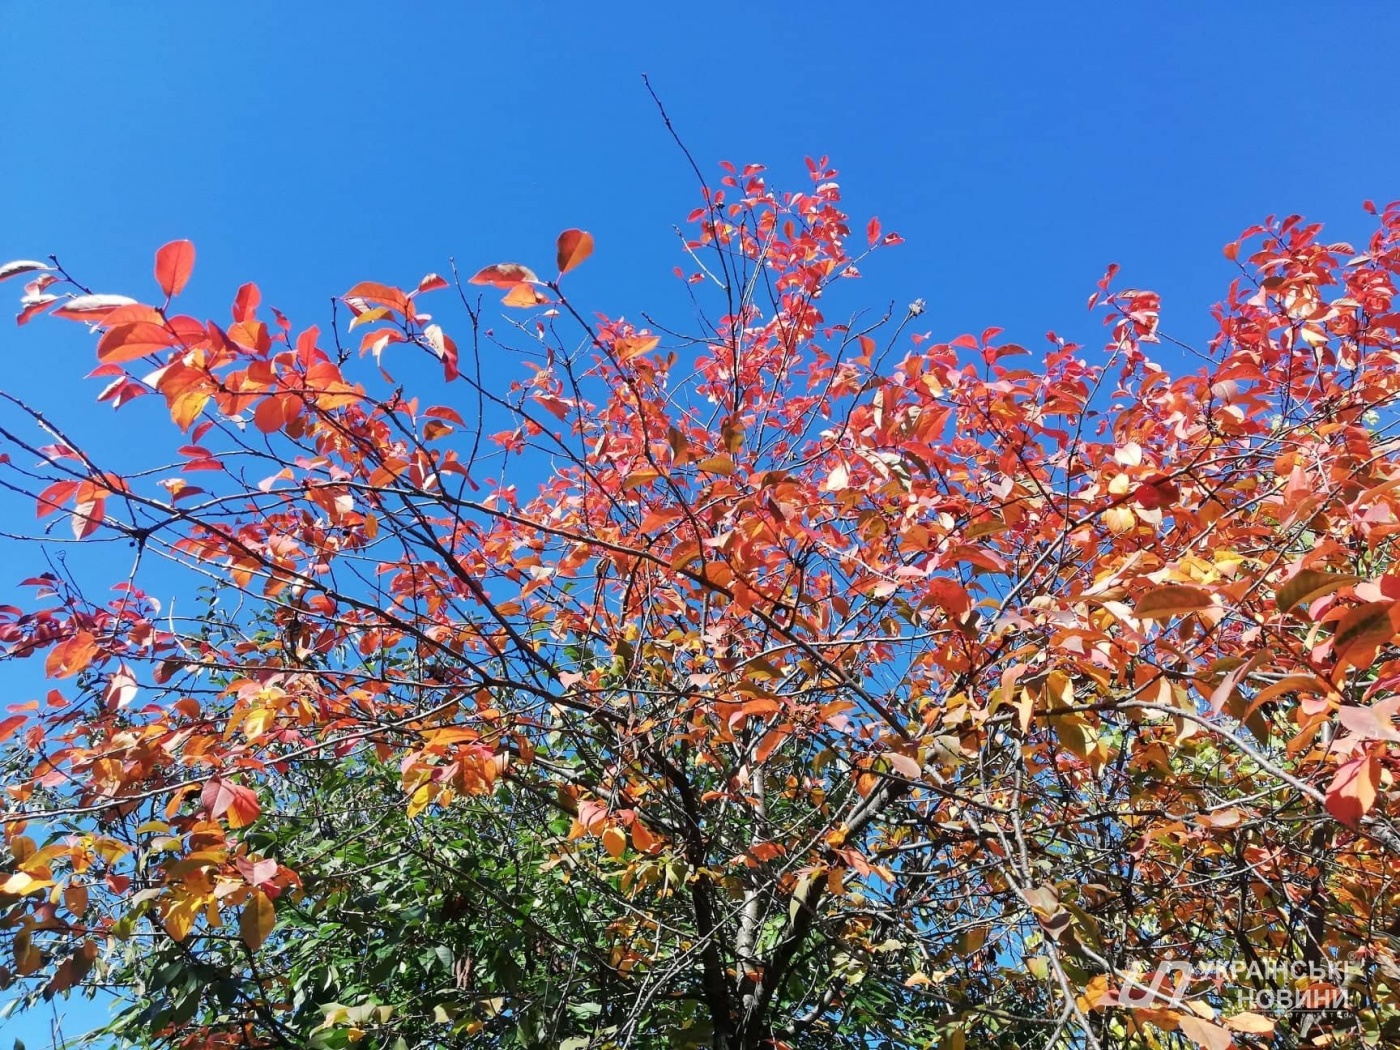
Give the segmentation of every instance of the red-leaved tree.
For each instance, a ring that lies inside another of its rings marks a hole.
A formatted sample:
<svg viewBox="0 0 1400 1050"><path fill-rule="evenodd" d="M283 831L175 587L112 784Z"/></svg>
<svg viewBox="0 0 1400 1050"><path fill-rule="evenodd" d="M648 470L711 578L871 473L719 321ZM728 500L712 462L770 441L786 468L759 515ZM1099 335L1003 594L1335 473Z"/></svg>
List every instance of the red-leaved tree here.
<svg viewBox="0 0 1400 1050"><path fill-rule="evenodd" d="M992 329L947 340L919 302L877 317L850 307L863 259L900 241L874 220L853 231L825 158L802 193L778 193L752 164L705 188L684 260L699 319L687 330L598 318L567 296L568 274L594 251L589 233L565 231L550 267L497 262L469 277L352 286L322 327L298 327L243 285L228 316L202 320L175 307L196 261L189 242L166 244L139 299L93 292L54 260L0 268L27 281L20 317L90 325L106 407L169 418L139 464L69 439L62 412L4 393L2 485L37 509L43 534L5 554L28 597L0 610L0 648L32 698L9 707L0 925L12 951L1 977L39 996L116 980L139 1005L122 1030L158 1045L227 1046L874 1047L1396 1046L1400 911L1395 681L1400 677L1400 444L1392 437L1400 382L1400 204L1384 209L1367 244L1329 244L1303 219L1268 220L1225 249L1237 267L1208 346L1181 346L1160 331L1158 296L1102 281L1090 304L1108 326L1105 348L1056 339L1034 355ZM392 937L361 940L411 891L435 902ZM387 951L384 976L349 999L349 970ZM404 978L425 945L446 967L440 980ZM482 379L486 355L516 376L506 387Z"/></svg>

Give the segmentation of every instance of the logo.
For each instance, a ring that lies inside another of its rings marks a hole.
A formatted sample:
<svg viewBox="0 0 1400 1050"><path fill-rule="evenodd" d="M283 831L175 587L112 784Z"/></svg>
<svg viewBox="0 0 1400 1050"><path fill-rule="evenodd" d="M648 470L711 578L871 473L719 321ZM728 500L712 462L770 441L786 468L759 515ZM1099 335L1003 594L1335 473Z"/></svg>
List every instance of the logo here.
<svg viewBox="0 0 1400 1050"><path fill-rule="evenodd" d="M1179 1008L1185 1005L1195 983L1207 985L1231 999L1236 1007L1267 1015L1298 1010L1324 1012L1347 1011L1350 979L1360 973L1360 966L1349 962L1326 959L1319 961L1270 960L1247 963L1240 961L1205 961L1194 964L1175 960L1162 961L1149 972L1120 972L1121 986L1116 995L1119 1005L1134 1008Z"/></svg>

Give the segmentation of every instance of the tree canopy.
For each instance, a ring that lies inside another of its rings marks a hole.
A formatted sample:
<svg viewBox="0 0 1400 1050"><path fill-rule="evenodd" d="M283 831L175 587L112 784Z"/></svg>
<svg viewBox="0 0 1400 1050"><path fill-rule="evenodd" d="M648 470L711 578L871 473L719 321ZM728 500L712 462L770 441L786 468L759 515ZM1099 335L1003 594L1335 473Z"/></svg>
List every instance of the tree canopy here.
<svg viewBox="0 0 1400 1050"><path fill-rule="evenodd" d="M705 184L678 267L694 310L680 319L607 317L570 298L568 275L595 251L590 233L565 230L552 265L501 262L401 286L364 280L303 328L241 286L226 319L180 313L196 250L180 240L157 251L153 287L108 295L49 257L0 267L25 283L19 322L77 321L93 331L102 404L152 427L146 462L69 438L69 404L34 405L0 388L0 485L38 510L31 544L9 541L25 600L0 608L0 653L34 689L5 712L3 982L34 998L106 987L125 1002L110 1034L157 1047L941 1048L1394 1046L1400 1039L1400 804L1395 789L1400 631L1400 444L1393 435L1400 384L1400 203L1378 210L1368 243L1339 245L1297 215L1250 228L1224 252L1236 269L1204 346L1166 335L1157 294L1102 279L1089 303L1108 337L1087 347L1053 334L1034 352L993 329L949 339L923 302L872 309L859 270L901 242L877 220L852 225L825 157L800 192L778 192L754 164ZM517 376L503 387L482 377L488 354Z"/></svg>

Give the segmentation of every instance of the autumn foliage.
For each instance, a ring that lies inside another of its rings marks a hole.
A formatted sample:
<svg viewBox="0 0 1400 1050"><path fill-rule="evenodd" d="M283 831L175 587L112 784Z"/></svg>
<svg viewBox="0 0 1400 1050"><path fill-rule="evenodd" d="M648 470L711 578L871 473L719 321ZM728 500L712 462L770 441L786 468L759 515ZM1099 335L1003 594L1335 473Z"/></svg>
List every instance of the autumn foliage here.
<svg viewBox="0 0 1400 1050"><path fill-rule="evenodd" d="M39 514L34 545L10 545L25 600L0 609L0 649L31 696L6 711L4 980L37 995L68 991L116 972L141 982L128 1030L167 1046L394 1045L820 1047L1224 1047L1398 1045L1400 695L1400 444L1393 435L1400 384L1400 204L1378 213L1368 243L1336 245L1299 217L1267 221L1224 249L1235 269L1204 346L1166 336L1157 295L1102 280L1090 303L1108 338L1087 348L1054 335L1034 354L993 329L949 339L920 301L882 316L859 311L860 268L901 240L874 220L853 229L824 158L801 193L777 193L753 165L706 186L678 272L702 313L692 332L603 317L570 299L568 274L595 251L588 232L566 230L551 268L506 261L405 286L357 283L317 325L300 328L244 284L228 313L205 319L175 305L198 290L194 246L180 240L157 251L153 288L99 295L54 262L15 261L0 272L25 281L20 322L79 321L92 329L103 405L162 425L144 463L121 463L66 436L63 414L4 393L2 484ZM346 978L302 980L312 920L349 931L415 885L437 902L389 952L447 950L443 980L391 994L392 974L347 1002ZM1289 966L1296 1005L1271 1013L1218 979L1140 994L1162 962ZM394 834L290 836L382 803L355 828L394 827ZM175 971L146 974L143 954L198 975L170 1006ZM414 832L427 826L463 837L450 857ZM78 563L52 554L72 541L106 552ZM482 379L484 354L515 377L501 386Z"/></svg>

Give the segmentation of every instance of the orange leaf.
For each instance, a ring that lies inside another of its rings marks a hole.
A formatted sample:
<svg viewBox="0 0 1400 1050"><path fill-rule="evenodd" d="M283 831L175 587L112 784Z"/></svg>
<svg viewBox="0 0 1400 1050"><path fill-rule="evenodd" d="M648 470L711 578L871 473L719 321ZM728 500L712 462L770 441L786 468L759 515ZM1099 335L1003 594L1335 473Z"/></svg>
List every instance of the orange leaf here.
<svg viewBox="0 0 1400 1050"><path fill-rule="evenodd" d="M634 847L641 852L650 852L656 847L661 845L661 840L650 831L642 821L638 820L631 825L631 834Z"/></svg>
<svg viewBox="0 0 1400 1050"><path fill-rule="evenodd" d="M705 459L696 464L698 469L711 473L727 476L733 474L736 465L729 455L717 455Z"/></svg>
<svg viewBox="0 0 1400 1050"><path fill-rule="evenodd" d="M117 363L135 360L174 346L178 341L177 337L163 325L144 321L118 325L104 333L98 343L97 352L99 360L105 363Z"/></svg>
<svg viewBox="0 0 1400 1050"><path fill-rule="evenodd" d="M509 289L525 282L537 282L538 278L530 268L518 263L502 263L483 268L470 278L469 283Z"/></svg>
<svg viewBox="0 0 1400 1050"><path fill-rule="evenodd" d="M97 642L91 633L83 631L60 643L51 650L46 660L45 673L52 678L72 677L86 668L98 654Z"/></svg>
<svg viewBox="0 0 1400 1050"><path fill-rule="evenodd" d="M792 733L792 725L781 725L771 730L761 738L754 752L754 764L762 766L768 759L786 740Z"/></svg>
<svg viewBox="0 0 1400 1050"><path fill-rule="evenodd" d="M654 349L659 345L660 339L656 336L632 336L619 338L614 345L615 353L620 361L625 362Z"/></svg>
<svg viewBox="0 0 1400 1050"><path fill-rule="evenodd" d="M1381 768L1379 758L1363 753L1340 765L1326 793L1326 807L1329 813L1339 821L1349 826L1356 826L1360 820L1375 804Z"/></svg>
<svg viewBox="0 0 1400 1050"><path fill-rule="evenodd" d="M260 432L268 435L281 429L285 422L283 405L281 399L277 397L269 397L262 400L258 405L254 413L254 423Z"/></svg>
<svg viewBox="0 0 1400 1050"><path fill-rule="evenodd" d="M1333 651L1337 662L1336 670L1340 671L1347 666L1361 667L1369 663L1381 645L1390 641L1397 634L1395 621L1400 612L1400 605L1393 601L1368 602L1350 610L1338 622L1333 641Z"/></svg>
<svg viewBox="0 0 1400 1050"><path fill-rule="evenodd" d="M157 251L155 263L155 275L157 282L167 297L177 296L184 288L192 272L195 259L195 248L190 240L177 240L166 244Z"/></svg>
<svg viewBox="0 0 1400 1050"><path fill-rule="evenodd" d="M532 285L525 283L521 283L512 287L502 301L507 306L527 308L550 302L549 298L541 293Z"/></svg>
<svg viewBox="0 0 1400 1050"><path fill-rule="evenodd" d="M601 835L602 844L609 855L614 858L619 858L626 850L626 835L620 828L613 826L607 828Z"/></svg>
<svg viewBox="0 0 1400 1050"><path fill-rule="evenodd" d="M1153 588L1145 593L1136 603L1134 615L1141 619L1164 620L1209 608L1212 604L1210 592L1199 588L1181 585L1167 585Z"/></svg>
<svg viewBox="0 0 1400 1050"><path fill-rule="evenodd" d="M364 281L358 283L345 293L342 299L360 298L379 302L401 313L406 313L408 298L405 293L398 289L378 282Z"/></svg>
<svg viewBox="0 0 1400 1050"><path fill-rule="evenodd" d="M215 778L207 782L200 798L212 820L225 815L230 828L240 828L252 823L260 813L260 805L253 790L226 780Z"/></svg>
<svg viewBox="0 0 1400 1050"><path fill-rule="evenodd" d="M594 243L592 235L585 231L577 229L569 229L559 235L557 246L557 258L560 275L573 269L587 259L593 253Z"/></svg>

